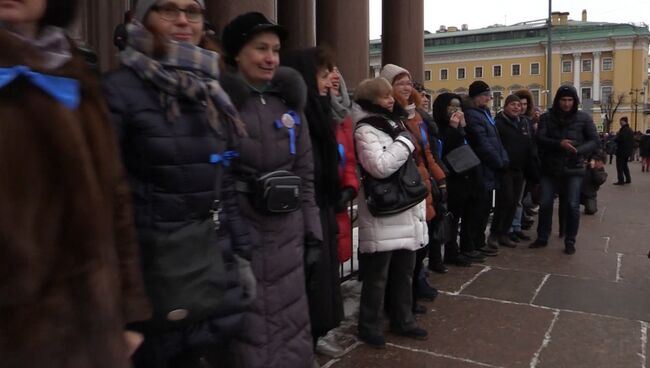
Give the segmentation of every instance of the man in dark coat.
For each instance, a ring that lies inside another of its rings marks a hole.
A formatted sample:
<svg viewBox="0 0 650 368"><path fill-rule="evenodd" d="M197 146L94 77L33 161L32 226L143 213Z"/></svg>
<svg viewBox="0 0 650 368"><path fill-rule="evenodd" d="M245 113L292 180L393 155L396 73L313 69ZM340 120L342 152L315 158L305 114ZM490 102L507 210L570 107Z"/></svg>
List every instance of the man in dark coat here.
<svg viewBox="0 0 650 368"><path fill-rule="evenodd" d="M542 175L540 181L540 205L537 238L529 247L537 248L546 246L550 235L554 200L556 194L560 194L561 207L566 207L565 250L566 255L575 253L575 244L578 231L580 216L580 193L583 177L585 173L585 159L598 147L599 141L595 126L590 115L578 110L579 100L576 90L571 86L561 86L556 93L552 109L541 116L537 136L540 159L542 164Z"/></svg>
<svg viewBox="0 0 650 368"><path fill-rule="evenodd" d="M628 166L628 162L634 151L634 133L629 126L627 117L622 117L620 120L621 127L615 139L617 144L616 153L616 165L618 181L612 184L617 185L622 185L631 183L630 171Z"/></svg>
<svg viewBox="0 0 650 368"><path fill-rule="evenodd" d="M469 87L469 94L470 100L465 114L467 125L466 130L468 143L481 160L481 164L478 168L478 185L474 190L476 197L476 210L473 215L465 219L471 222L472 245L465 249L461 238L461 251L466 252L473 250L488 256L495 256L498 252L493 245L486 245L484 232L488 222L493 190L498 189L500 178L509 164L509 160L496 127L496 123L490 112L488 104L492 98L490 87L484 81L475 81ZM467 253L467 257L474 258L474 253Z"/></svg>

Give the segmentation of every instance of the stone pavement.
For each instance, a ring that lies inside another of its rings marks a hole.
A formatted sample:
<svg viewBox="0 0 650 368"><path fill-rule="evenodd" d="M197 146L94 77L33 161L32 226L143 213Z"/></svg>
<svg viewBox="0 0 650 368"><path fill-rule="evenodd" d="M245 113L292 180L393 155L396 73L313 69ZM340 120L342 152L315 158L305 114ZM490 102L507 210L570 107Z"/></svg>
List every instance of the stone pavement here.
<svg viewBox="0 0 650 368"><path fill-rule="evenodd" d="M599 193L599 211L593 216L582 216L576 255L568 256L563 253L563 243L557 236L557 223L548 247L541 249L531 249L521 245L514 249L502 248L498 257L490 258L486 263L466 268L452 267L447 275L429 275L429 282L442 292L434 302L421 302L429 308L427 314L418 317L419 324L430 332L427 342L408 339L386 333L387 349L378 350L356 341L356 312L360 285L352 281L345 284L346 312L351 316L336 333L347 349L343 357L336 359L319 356L321 366L338 368L427 367L471 368L476 367L529 367L533 368L596 367L650 367L648 333L650 311L650 173L642 173L638 163L631 163L632 185L612 186L616 175L614 165L607 165L609 177Z"/></svg>

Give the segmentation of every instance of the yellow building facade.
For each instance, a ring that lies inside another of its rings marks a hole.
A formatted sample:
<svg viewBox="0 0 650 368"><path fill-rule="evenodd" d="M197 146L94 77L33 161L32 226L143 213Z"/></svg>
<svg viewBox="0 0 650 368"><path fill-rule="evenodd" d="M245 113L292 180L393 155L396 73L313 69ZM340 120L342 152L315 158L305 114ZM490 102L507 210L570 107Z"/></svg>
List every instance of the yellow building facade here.
<svg viewBox="0 0 650 368"><path fill-rule="evenodd" d="M489 84L493 92L493 108L496 112L501 108L506 96L517 89L528 88L532 93L537 105L543 109L548 106L549 89L553 95L560 85L575 85L581 99L583 111L590 111L599 129L604 129L610 96L623 96L610 125L610 130L617 131L619 117L627 116L633 129L644 131L650 127L648 99L648 55L650 43L650 33L646 25L621 24L586 21L586 13L581 21L568 20L569 13L553 13L551 83L550 88L546 87L547 75L546 71L547 27L544 21L527 22L510 26L497 26L474 30L441 27L437 33L426 35L424 56L425 72L421 80L434 99L439 93L448 92L466 94L468 86L475 80L482 80ZM381 41L375 40L370 43L371 74L377 75L381 67Z"/></svg>

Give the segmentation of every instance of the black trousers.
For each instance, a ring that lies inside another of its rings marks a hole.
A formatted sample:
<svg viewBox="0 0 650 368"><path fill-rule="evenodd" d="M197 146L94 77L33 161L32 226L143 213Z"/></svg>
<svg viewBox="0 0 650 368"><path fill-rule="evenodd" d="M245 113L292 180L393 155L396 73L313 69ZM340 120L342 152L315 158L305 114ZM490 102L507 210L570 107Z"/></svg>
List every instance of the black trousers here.
<svg viewBox="0 0 650 368"><path fill-rule="evenodd" d="M383 329L381 316L386 286L390 285L389 292L386 297L390 302L389 314L391 329L397 332L407 331L417 326L412 311L412 278L416 255L415 251L405 250L395 250L386 252L364 253L360 254L360 261L363 265L363 280L361 296L358 329L359 334L375 336L383 335Z"/></svg>
<svg viewBox="0 0 650 368"><path fill-rule="evenodd" d="M494 213L490 231L492 235L506 235L510 229L517 207L518 202L522 192L524 183L524 176L522 171L518 170L507 170L501 180L501 186L496 192L496 197Z"/></svg>
<svg viewBox="0 0 650 368"><path fill-rule="evenodd" d="M630 170L629 169L628 162L630 158L630 155L620 155L616 154L616 165L618 181L620 183L627 182L631 182Z"/></svg>
<svg viewBox="0 0 650 368"><path fill-rule="evenodd" d="M453 188L450 184L449 189L448 208L454 217L452 225L451 241L445 244L445 258L448 262L458 255L457 237L460 220L460 252L470 252L485 245L485 231L489 217L489 213L491 206L491 192L484 191L480 189L476 190L468 190L468 188Z"/></svg>

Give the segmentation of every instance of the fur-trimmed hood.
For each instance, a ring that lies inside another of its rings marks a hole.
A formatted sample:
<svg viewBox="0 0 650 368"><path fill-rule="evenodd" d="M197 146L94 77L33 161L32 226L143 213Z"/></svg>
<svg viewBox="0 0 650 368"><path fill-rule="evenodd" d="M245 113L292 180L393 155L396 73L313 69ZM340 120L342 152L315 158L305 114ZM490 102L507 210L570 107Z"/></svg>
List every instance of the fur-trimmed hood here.
<svg viewBox="0 0 650 368"><path fill-rule="evenodd" d="M307 88L302 77L298 72L291 68L281 66L277 70L271 82L271 86L266 93L273 93L279 95L286 103L291 108L299 111L303 110L306 104L307 94ZM253 91L251 87L247 84L242 75L233 70L223 72L220 78L220 82L225 91L227 92L236 108L240 109Z"/></svg>

